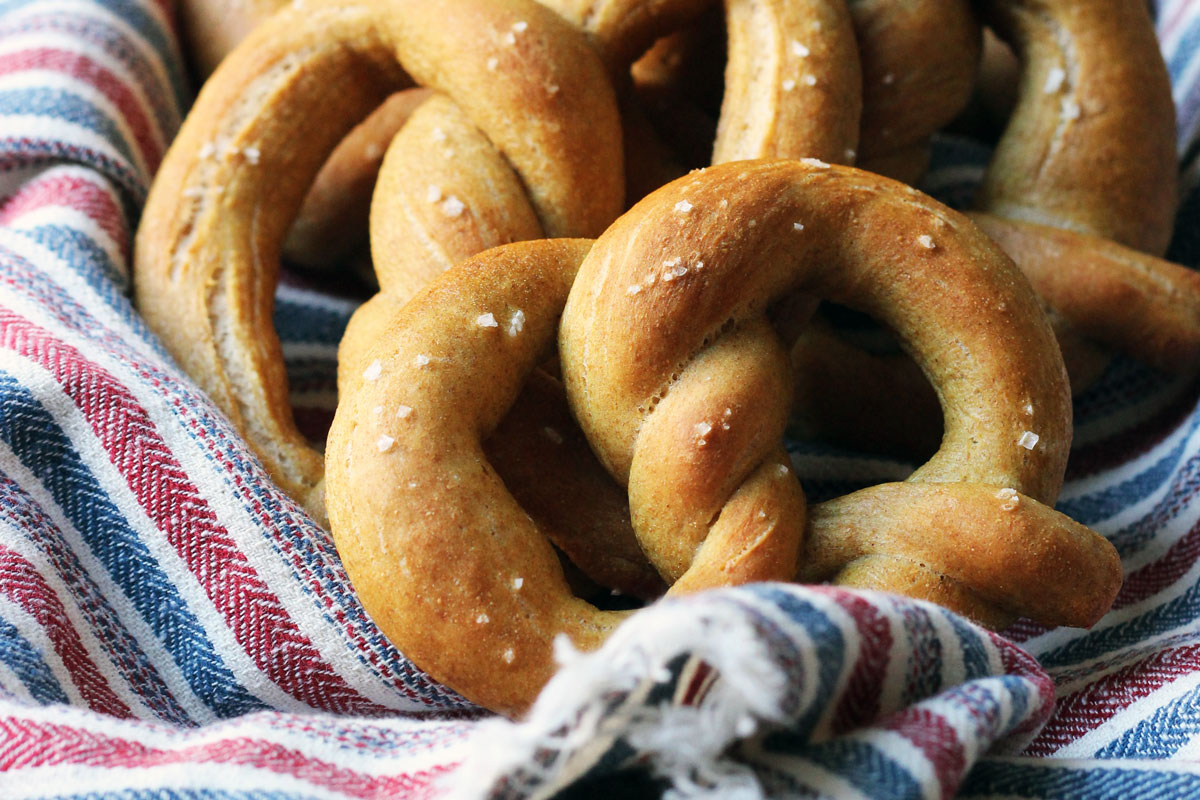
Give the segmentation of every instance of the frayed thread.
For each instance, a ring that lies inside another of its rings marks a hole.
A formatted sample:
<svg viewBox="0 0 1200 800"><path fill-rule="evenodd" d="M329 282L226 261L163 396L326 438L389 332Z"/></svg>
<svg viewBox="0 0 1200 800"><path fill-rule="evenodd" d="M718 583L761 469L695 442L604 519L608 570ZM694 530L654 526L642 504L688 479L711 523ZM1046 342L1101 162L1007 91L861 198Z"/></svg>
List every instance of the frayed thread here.
<svg viewBox="0 0 1200 800"><path fill-rule="evenodd" d="M774 662L742 605L709 593L700 597L662 602L631 616L595 653L578 653L563 636L554 645L560 668L523 721L515 723L499 718L481 723L472 742L470 759L447 777L446 790L451 797L481 797L493 792L514 798L561 788L621 738L645 758L639 760L671 785L668 798L756 800L764 795L754 771L726 754L732 744L786 721L780 705L786 688L786 673ZM677 679L670 666L683 656L705 662L717 675L697 705L647 701L654 687Z"/></svg>

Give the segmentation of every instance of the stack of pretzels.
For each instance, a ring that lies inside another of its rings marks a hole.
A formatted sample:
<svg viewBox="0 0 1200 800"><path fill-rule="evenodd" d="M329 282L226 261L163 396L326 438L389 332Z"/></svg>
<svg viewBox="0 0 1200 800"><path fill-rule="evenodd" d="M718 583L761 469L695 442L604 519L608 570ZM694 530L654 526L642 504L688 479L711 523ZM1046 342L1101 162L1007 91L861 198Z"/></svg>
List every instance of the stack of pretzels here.
<svg viewBox="0 0 1200 800"><path fill-rule="evenodd" d="M363 604L386 635L423 670L483 706L514 716L528 707L553 671L555 637L593 649L631 612L591 601L616 593L639 601L755 580L830 582L930 599L997 630L1024 616L1048 625L1092 626L1109 608L1122 581L1118 555L1103 537L1054 510L1072 441L1071 393L1095 378L1112 351L1130 354L1157 368L1186 372L1200 363L1200 278L1162 259L1174 217L1174 107L1145 6L1140 0L727 0L721 10L698 0L321 0L254 2L242 18L200 0L182 3L197 69L211 74L158 174L138 232L134 277L139 310L185 369L228 415L278 483L330 530ZM346 265L365 246L379 291L354 314L339 351L337 412L322 454L295 429L271 310L280 263ZM1022 65L1016 103L972 213L957 213L911 187L927 165L930 137L961 114L976 89L982 23L1011 45ZM788 423L869 446L927 444L933 453L910 477L809 506L782 442ZM818 319L822 300L864 312L898 340L902 352L885 357L863 351ZM872 409L879 395L902 408Z"/></svg>

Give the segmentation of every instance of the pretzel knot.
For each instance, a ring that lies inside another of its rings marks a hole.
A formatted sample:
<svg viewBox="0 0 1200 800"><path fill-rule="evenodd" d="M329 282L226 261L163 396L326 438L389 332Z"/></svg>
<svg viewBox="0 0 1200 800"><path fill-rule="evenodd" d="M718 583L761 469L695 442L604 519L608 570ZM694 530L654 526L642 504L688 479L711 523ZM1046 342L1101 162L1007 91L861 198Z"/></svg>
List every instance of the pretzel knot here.
<svg viewBox="0 0 1200 800"><path fill-rule="evenodd" d="M282 12L262 24L221 64L198 98L157 175L137 234L134 273L136 300L143 317L185 369L232 420L263 461L273 478L318 519L324 518L321 455L304 440L292 421L279 343L273 329L273 301L281 242L323 160L348 130L393 91L418 83L452 98L515 173L542 228L549 236L596 235L620 210L622 197L620 128L614 95L599 61L578 31L532 0L492 3L485 0L374 0L351 3L315 0ZM433 205L443 217L463 224L471 216L458 200L440 192Z"/></svg>
<svg viewBox="0 0 1200 800"><path fill-rule="evenodd" d="M1052 510L1065 469L1071 434L1070 400L1062 360L1037 300L1008 259L969 221L919 193L876 175L808 160L728 164L696 173L660 189L619 219L588 252L563 314L559 347L571 407L601 460L628 487L634 527L646 553L676 592L710 584L716 576L833 578L845 584L898 590L934 600L989 624L999 625L1018 613L1049 624L1090 625L1109 607L1122 580L1116 552L1102 537ZM780 446L789 402L786 353L763 313L774 300L799 290L864 311L894 330L937 388L947 423L941 449L903 484L876 487L817 506L804 544L803 495ZM845 519L865 514L841 533Z"/></svg>

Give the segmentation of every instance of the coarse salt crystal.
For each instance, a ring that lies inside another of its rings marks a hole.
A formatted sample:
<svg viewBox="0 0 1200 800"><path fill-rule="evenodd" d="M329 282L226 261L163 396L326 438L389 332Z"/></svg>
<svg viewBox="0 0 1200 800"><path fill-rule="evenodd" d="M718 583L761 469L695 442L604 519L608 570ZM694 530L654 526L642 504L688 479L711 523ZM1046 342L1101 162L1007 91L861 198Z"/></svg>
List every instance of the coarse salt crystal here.
<svg viewBox="0 0 1200 800"><path fill-rule="evenodd" d="M182 193L185 198L198 198L204 196L206 190L201 186L192 186L184 189L183 193Z"/></svg>
<svg viewBox="0 0 1200 800"><path fill-rule="evenodd" d="M547 92L551 95L556 95L560 90L560 86L557 84L549 84L546 88Z"/></svg>
<svg viewBox="0 0 1200 800"><path fill-rule="evenodd" d="M713 426L707 422L703 421L698 423L693 427L699 437L703 437L708 435L713 430Z"/></svg>
<svg viewBox="0 0 1200 800"><path fill-rule="evenodd" d="M1028 450L1033 450L1038 443L1040 439L1039 435L1030 431L1023 432L1018 440L1018 445Z"/></svg>
<svg viewBox="0 0 1200 800"><path fill-rule="evenodd" d="M1064 120L1073 120L1077 119L1081 116L1082 112L1080 105L1072 98L1064 98L1062 102L1061 111L1061 118Z"/></svg>
<svg viewBox="0 0 1200 800"><path fill-rule="evenodd" d="M1010 511L1016 508L1020 502L1020 495L1015 489L1009 488L1002 488L996 494L997 499L1004 501L1001 506L1002 510Z"/></svg>
<svg viewBox="0 0 1200 800"><path fill-rule="evenodd" d="M677 212L686 214L693 209L693 205L685 199L675 204L674 209Z"/></svg>
<svg viewBox="0 0 1200 800"><path fill-rule="evenodd" d="M490 57L486 62L486 66L489 71L495 71L498 66L498 58L494 57Z"/></svg>
<svg viewBox="0 0 1200 800"><path fill-rule="evenodd" d="M443 196L441 188L434 185L427 186L426 198L427 202L436 203L442 200Z"/></svg>
<svg viewBox="0 0 1200 800"><path fill-rule="evenodd" d="M628 286L626 291L627 295L632 296L639 294L642 290L641 286L637 284L632 285Z"/></svg>
<svg viewBox="0 0 1200 800"><path fill-rule="evenodd" d="M414 359L414 363L418 366L422 367L427 365L430 363L430 359L427 355L423 354L418 354Z"/></svg>
<svg viewBox="0 0 1200 800"><path fill-rule="evenodd" d="M250 146L243 149L242 154L247 162L252 165L256 165L260 162L261 152L257 147Z"/></svg>
<svg viewBox="0 0 1200 800"><path fill-rule="evenodd" d="M494 328L498 327L498 323L493 313L491 312L486 312L475 317L475 324L480 327L489 328Z"/></svg>
<svg viewBox="0 0 1200 800"><path fill-rule="evenodd" d="M507 331L509 336L515 336L522 332L525 326L526 316L522 309L516 309L511 316L509 322Z"/></svg>
<svg viewBox="0 0 1200 800"><path fill-rule="evenodd" d="M507 648L504 652L502 657L505 663L512 664L515 659L515 651L511 648Z"/></svg>
<svg viewBox="0 0 1200 800"><path fill-rule="evenodd" d="M785 476L789 474L790 470L788 466L780 464L781 465L777 465L777 472L780 477Z"/></svg>
<svg viewBox="0 0 1200 800"><path fill-rule="evenodd" d="M485 613L480 613L476 618L476 624L487 624L490 620L489 616Z"/></svg>
<svg viewBox="0 0 1200 800"><path fill-rule="evenodd" d="M211 142L206 142L200 147L199 156L202 159L206 159L211 157L216 154L217 150L216 146Z"/></svg>
<svg viewBox="0 0 1200 800"><path fill-rule="evenodd" d="M377 441L377 445L379 452L386 452L391 449L395 441L393 437L392 437L385 434L380 436Z"/></svg>
<svg viewBox="0 0 1200 800"><path fill-rule="evenodd" d="M510 31L505 34L502 38L503 42L507 45L515 45L516 39L515 33Z"/></svg>
<svg viewBox="0 0 1200 800"><path fill-rule="evenodd" d="M804 84L811 87L816 85L818 82L817 76L810 74L803 76L802 80Z"/></svg>
<svg viewBox="0 0 1200 800"><path fill-rule="evenodd" d="M930 235L926 234L918 237L918 243L923 247L931 250L936 248L936 243Z"/></svg>
<svg viewBox="0 0 1200 800"><path fill-rule="evenodd" d="M363 378L369 381L373 381L379 378L382 372L382 362L378 359L374 359L362 373Z"/></svg>
<svg viewBox="0 0 1200 800"><path fill-rule="evenodd" d="M397 408L395 415L397 418L404 419L410 417L413 412L413 407L401 403Z"/></svg>
<svg viewBox="0 0 1200 800"><path fill-rule="evenodd" d="M805 229L805 225L800 222L793 222L793 230L798 231L802 231Z"/></svg>
<svg viewBox="0 0 1200 800"><path fill-rule="evenodd" d="M1033 407L1032 403L1027 403L1024 408L1024 413L1028 415L1032 415L1034 411L1034 407Z"/></svg>
<svg viewBox="0 0 1200 800"><path fill-rule="evenodd" d="M528 27L528 23L525 21L518 21L512 25L512 30L517 33L522 33L526 31Z"/></svg>
<svg viewBox="0 0 1200 800"><path fill-rule="evenodd" d="M809 56L811 51L808 47L796 40L792 40L791 45L792 54L802 58Z"/></svg>
<svg viewBox="0 0 1200 800"><path fill-rule="evenodd" d="M441 143L447 141L447 136L444 130L439 127L435 127L432 132L431 136L434 141Z"/></svg>
<svg viewBox="0 0 1200 800"><path fill-rule="evenodd" d="M441 203L440 207L443 214L448 217L454 218L460 216L464 211L466 207L464 203L456 196L451 195Z"/></svg>
<svg viewBox="0 0 1200 800"><path fill-rule="evenodd" d="M376 416L382 415L384 408L382 405L376 405L372 410L372 414Z"/></svg>
<svg viewBox="0 0 1200 800"><path fill-rule="evenodd" d="M513 588L518 590L522 588L524 581L523 577L518 577L513 580Z"/></svg>
<svg viewBox="0 0 1200 800"><path fill-rule="evenodd" d="M686 275L688 271L688 267L680 265L672 267L664 272L662 278L663 282L669 282Z"/></svg>
<svg viewBox="0 0 1200 800"><path fill-rule="evenodd" d="M1058 92L1064 85L1066 78L1066 72L1060 67L1055 67L1048 71L1046 80L1043 87L1043 92L1047 94L1053 94Z"/></svg>
<svg viewBox="0 0 1200 800"><path fill-rule="evenodd" d="M791 79L786 79L782 82L781 86L784 91L791 91L795 89L796 85L795 81Z"/></svg>
<svg viewBox="0 0 1200 800"><path fill-rule="evenodd" d="M824 169L831 167L828 163L816 158L807 157L799 159L801 163L811 167Z"/></svg>

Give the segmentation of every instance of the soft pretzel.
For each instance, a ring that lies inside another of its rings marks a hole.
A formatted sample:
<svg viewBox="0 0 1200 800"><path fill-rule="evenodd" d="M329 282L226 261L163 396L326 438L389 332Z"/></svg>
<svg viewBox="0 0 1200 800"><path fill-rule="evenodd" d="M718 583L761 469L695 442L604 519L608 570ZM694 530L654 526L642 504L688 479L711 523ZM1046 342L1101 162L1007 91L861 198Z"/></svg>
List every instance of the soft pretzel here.
<svg viewBox="0 0 1200 800"><path fill-rule="evenodd" d="M348 330L347 339L357 338L359 331L379 332L365 346L369 363L376 365L352 392L343 393L329 435L326 460L330 522L338 553L367 611L393 643L425 672L483 706L513 715L525 709L554 670L553 638L565 632L577 647L592 649L624 616L599 610L572 595L544 531L510 494L485 454L482 440L498 426L536 366L552 351L558 318L577 267L591 241L543 240L489 250L440 276L405 305L391 305L377 327ZM485 314L499 325L479 324Z"/></svg>
<svg viewBox="0 0 1200 800"><path fill-rule="evenodd" d="M779 493L800 492L778 451L788 407L784 347L764 318L765 308L790 291L802 290L870 313L896 331L937 388L947 420L942 446L905 484L831 501L814 518L815 533L803 548L798 570L853 584L900 590L935 600L986 623L997 624L1021 613L1051 624L1091 625L1109 607L1121 580L1117 553L1101 537L1052 510L1064 473L1071 437L1070 401L1062 360L1036 298L1007 257L968 220L907 187L869 173L815 162L780 161L717 166L668 185L634 207L605 232L584 261L564 312L559 341L564 378L572 408L602 461L628 487L634 526L645 552L676 591L687 590L690 569L745 571L761 542L799 542L798 520L776 515ZM822 526L848 506L871 509L865 533L850 546ZM986 570L967 565L961 546L993 546ZM939 509L960 505L964 515L919 510L932 491ZM763 557L762 570L782 577L798 567L775 562ZM914 537L927 540L915 551L906 546Z"/></svg>
<svg viewBox="0 0 1200 800"><path fill-rule="evenodd" d="M284 242L283 255L288 262L310 269L320 270L340 267L367 248L369 240L369 209L383 157L390 142L415 111L431 94L427 89L414 88L395 93L358 125L338 144L314 180Z"/></svg>
<svg viewBox="0 0 1200 800"><path fill-rule="evenodd" d="M620 162L620 130L614 98L600 62L579 34L551 12L529 0L447 0L436 5L412 0L309 1L300 9L285 10L258 27L223 63L205 86L167 156L153 186L138 233L134 274L136 301L145 319L182 365L236 424L279 484L319 519L323 518L321 458L297 432L291 418L279 345L272 326L273 294L283 236L319 166L348 129L392 92L416 82L455 98L519 173L546 234L554 236L596 234L620 211L624 185L612 167Z"/></svg>
<svg viewBox="0 0 1200 800"><path fill-rule="evenodd" d="M1021 266L1051 313L1075 393L1087 388L1102 372L1115 350L1159 368L1182 374L1200 366L1200 275L1157 257L1170 237L1175 205L1174 115L1169 82L1144 4L1112 0L1076 4L1067 0L991 0L980 4L988 19L1021 56L1022 74L1015 111L988 168L972 218ZM799 413L813 433L860 445L885 437L878 398L904 396L911 402L910 417L926 420L911 431L936 429L940 413L929 391L914 387L914 369L900 365L881 368L879 358L841 347L835 362L827 335L803 335L796 343L795 359L838 379L823 394L804 393ZM898 376L888 389L865 397L860 376L869 373L876 387L890 375Z"/></svg>
<svg viewBox="0 0 1200 800"><path fill-rule="evenodd" d="M856 0L847 4L862 66L862 114L856 151L848 156L827 157L815 152L774 152L761 155L796 157L809 155L840 163L859 163L871 170L913 183L924 172L929 160L929 137L958 114L970 98L980 47L980 26L964 0ZM713 106L711 96L721 97L721 76L712 69L713 52L721 52L720 43L713 40L722 32L707 17L691 28L662 39L633 65L635 85L651 107L660 110L655 119L676 138L689 143L699 137L686 129L712 130L712 123L704 125L702 109ZM822 34L815 32L794 40L808 50L809 39ZM707 151L702 159L692 156L691 163L709 163ZM731 43L736 30L730 30Z"/></svg>

